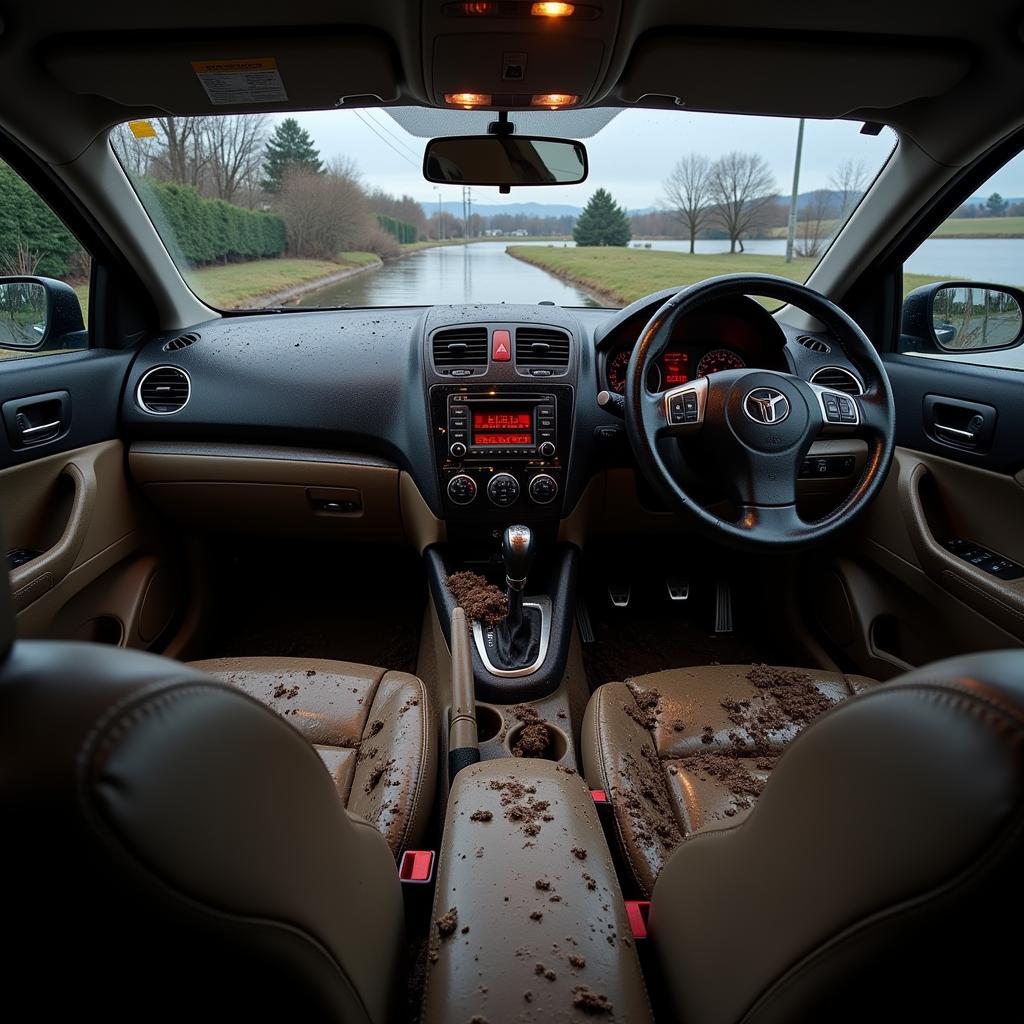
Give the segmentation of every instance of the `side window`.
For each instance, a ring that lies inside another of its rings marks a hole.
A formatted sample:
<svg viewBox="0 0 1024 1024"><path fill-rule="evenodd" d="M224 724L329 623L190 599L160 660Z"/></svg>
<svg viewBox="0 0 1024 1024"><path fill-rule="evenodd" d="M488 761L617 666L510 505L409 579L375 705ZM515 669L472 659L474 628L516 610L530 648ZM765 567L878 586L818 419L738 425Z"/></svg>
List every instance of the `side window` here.
<svg viewBox="0 0 1024 1024"><path fill-rule="evenodd" d="M91 258L51 209L12 168L0 159L0 365L9 360L55 354L88 347L86 324Z"/></svg>
<svg viewBox="0 0 1024 1024"><path fill-rule="evenodd" d="M1024 369L1024 153L1007 163L949 217L903 264L904 303L899 350L905 352L985 365Z"/></svg>

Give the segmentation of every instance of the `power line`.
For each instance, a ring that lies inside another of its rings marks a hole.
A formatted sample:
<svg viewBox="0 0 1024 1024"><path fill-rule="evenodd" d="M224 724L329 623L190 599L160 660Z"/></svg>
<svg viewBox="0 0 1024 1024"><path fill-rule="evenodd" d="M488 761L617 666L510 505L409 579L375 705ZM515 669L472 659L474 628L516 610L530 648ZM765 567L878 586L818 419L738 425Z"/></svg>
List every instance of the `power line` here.
<svg viewBox="0 0 1024 1024"><path fill-rule="evenodd" d="M374 135L400 157L411 165L420 169L413 159L399 149L382 134L378 131L376 126L371 122L362 118L360 110L352 109L356 116Z"/></svg>
<svg viewBox="0 0 1024 1024"><path fill-rule="evenodd" d="M388 129L386 125L377 119L371 116L372 108L364 108L360 112L369 120L408 151L413 158L420 159L420 155L410 146Z"/></svg>

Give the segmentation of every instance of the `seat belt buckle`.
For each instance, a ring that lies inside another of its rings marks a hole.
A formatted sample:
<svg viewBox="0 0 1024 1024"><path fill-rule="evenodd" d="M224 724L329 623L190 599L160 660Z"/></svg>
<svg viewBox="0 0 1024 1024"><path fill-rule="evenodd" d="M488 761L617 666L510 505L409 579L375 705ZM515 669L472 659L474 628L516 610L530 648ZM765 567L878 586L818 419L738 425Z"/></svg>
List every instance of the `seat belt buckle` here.
<svg viewBox="0 0 1024 1024"><path fill-rule="evenodd" d="M649 919L651 900L624 900L625 908L633 939L638 942L648 938Z"/></svg>
<svg viewBox="0 0 1024 1024"><path fill-rule="evenodd" d="M399 877L403 886L428 886L433 883L436 858L434 850L404 850L399 866Z"/></svg>

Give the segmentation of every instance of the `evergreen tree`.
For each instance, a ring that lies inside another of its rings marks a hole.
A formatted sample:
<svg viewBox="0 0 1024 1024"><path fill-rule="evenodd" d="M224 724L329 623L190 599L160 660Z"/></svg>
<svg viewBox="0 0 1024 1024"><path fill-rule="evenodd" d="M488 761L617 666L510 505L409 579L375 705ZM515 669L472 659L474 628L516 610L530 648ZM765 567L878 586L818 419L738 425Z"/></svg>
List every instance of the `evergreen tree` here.
<svg viewBox="0 0 1024 1024"><path fill-rule="evenodd" d="M319 151L315 147L309 133L301 127L295 118L287 118L276 126L273 134L267 143L263 167L264 177L262 186L266 192L275 194L280 191L284 178L289 169L296 167L306 168L317 173L324 173Z"/></svg>
<svg viewBox="0 0 1024 1024"><path fill-rule="evenodd" d="M631 238L630 226L626 213L614 200L610 193L601 187L593 194L577 219L572 234L578 246L626 246Z"/></svg>

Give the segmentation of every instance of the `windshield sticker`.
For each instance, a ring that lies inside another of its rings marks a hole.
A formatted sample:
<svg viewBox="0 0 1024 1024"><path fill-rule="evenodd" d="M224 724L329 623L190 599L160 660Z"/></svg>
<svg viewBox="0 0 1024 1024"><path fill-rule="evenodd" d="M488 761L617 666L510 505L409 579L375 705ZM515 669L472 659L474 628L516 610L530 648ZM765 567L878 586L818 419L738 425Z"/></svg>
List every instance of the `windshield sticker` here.
<svg viewBox="0 0 1024 1024"><path fill-rule="evenodd" d="M204 88L210 101L215 105L234 105L252 103L273 103L286 102L288 98L274 58L263 58L218 60L214 61L192 61L192 67Z"/></svg>
<svg viewBox="0 0 1024 1024"><path fill-rule="evenodd" d="M128 122L128 126L133 136L137 139L157 138L157 132L148 120L135 120Z"/></svg>

